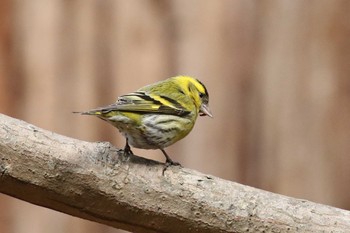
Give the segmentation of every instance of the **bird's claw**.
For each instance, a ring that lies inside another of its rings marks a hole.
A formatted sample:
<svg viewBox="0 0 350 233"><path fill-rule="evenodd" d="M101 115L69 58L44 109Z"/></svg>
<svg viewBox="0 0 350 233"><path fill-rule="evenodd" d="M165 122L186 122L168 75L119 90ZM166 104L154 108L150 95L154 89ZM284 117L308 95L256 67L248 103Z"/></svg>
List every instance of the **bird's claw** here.
<svg viewBox="0 0 350 233"><path fill-rule="evenodd" d="M163 177L164 175L164 174L168 167L173 166L178 166L182 167L182 166L179 162L175 162L170 159L167 159L167 160L164 165L164 166L162 173Z"/></svg>

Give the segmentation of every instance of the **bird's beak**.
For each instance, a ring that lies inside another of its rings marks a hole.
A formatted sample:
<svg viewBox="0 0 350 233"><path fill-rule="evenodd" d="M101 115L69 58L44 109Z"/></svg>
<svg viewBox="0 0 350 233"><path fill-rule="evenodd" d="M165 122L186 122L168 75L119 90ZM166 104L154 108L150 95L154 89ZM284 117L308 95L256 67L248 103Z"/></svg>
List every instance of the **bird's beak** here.
<svg viewBox="0 0 350 233"><path fill-rule="evenodd" d="M208 105L206 104L202 104L200 107L200 112L199 110L200 116L204 116L206 115L212 118L213 116L210 110Z"/></svg>

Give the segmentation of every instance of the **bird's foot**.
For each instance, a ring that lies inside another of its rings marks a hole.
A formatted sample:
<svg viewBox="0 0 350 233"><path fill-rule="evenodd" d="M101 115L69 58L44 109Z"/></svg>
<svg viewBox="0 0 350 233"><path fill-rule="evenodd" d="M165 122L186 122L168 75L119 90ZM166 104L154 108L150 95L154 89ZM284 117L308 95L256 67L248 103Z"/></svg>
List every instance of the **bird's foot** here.
<svg viewBox="0 0 350 233"><path fill-rule="evenodd" d="M130 155L134 155L134 154L131 149L129 145L127 144L126 144L123 151L123 155L127 157L132 156Z"/></svg>
<svg viewBox="0 0 350 233"><path fill-rule="evenodd" d="M164 165L164 167L162 173L163 177L165 172L170 166L178 166L182 167L182 166L179 162L175 162L169 158L168 157Z"/></svg>

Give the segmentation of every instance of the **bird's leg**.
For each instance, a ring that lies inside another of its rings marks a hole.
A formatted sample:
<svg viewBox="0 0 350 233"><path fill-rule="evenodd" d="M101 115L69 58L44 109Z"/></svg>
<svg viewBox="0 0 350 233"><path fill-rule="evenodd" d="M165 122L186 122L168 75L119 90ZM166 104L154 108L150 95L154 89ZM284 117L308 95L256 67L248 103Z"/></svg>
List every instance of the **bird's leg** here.
<svg viewBox="0 0 350 233"><path fill-rule="evenodd" d="M130 147L128 143L128 138L126 138L126 144L124 148L124 154L125 156L134 155L133 152L132 152Z"/></svg>
<svg viewBox="0 0 350 233"><path fill-rule="evenodd" d="M163 169L162 173L164 176L164 173L168 167L173 166L171 165L180 166L182 165L178 162L174 162L168 155L165 151L164 149L160 149L163 153L166 158L165 167Z"/></svg>
<svg viewBox="0 0 350 233"><path fill-rule="evenodd" d="M162 149L161 150L166 158L166 164L168 164L168 166L173 165L177 165L181 166L181 164L177 162L174 162L168 155L165 151L166 150Z"/></svg>

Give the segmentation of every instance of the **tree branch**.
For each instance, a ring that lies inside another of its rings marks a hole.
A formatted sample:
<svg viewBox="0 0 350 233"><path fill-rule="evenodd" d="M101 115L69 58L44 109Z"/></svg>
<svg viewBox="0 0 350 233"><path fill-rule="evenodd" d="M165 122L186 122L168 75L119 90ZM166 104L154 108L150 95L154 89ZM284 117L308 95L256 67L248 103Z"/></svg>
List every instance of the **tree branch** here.
<svg viewBox="0 0 350 233"><path fill-rule="evenodd" d="M32 203L103 224L135 232L216 232L291 232L344 232L350 228L350 212L332 207L292 198L249 187L184 168L170 167L162 177L163 164L135 156L127 158L109 143L90 143L62 136L39 128L30 124L0 114L0 192Z"/></svg>

